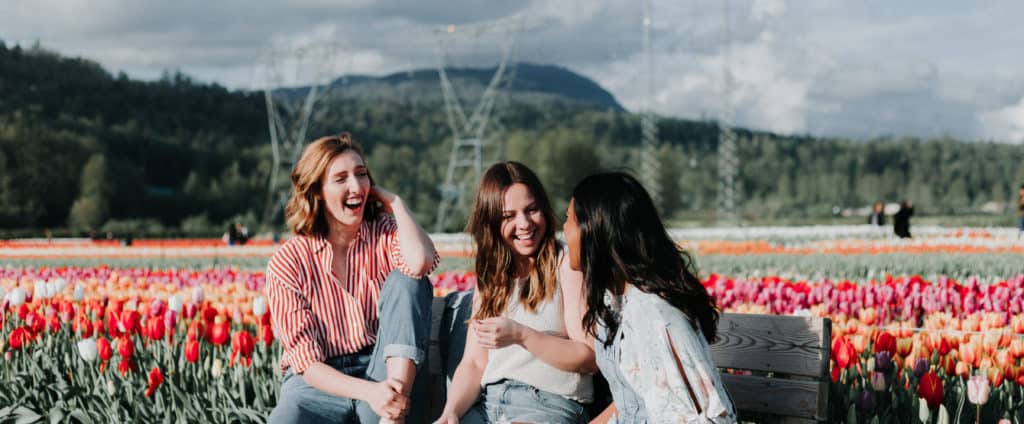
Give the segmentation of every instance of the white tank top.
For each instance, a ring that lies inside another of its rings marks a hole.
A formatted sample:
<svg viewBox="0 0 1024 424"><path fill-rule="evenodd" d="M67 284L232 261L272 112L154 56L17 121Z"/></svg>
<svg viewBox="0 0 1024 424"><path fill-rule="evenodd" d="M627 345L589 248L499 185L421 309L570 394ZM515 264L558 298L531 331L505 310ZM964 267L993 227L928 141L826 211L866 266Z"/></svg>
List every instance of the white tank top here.
<svg viewBox="0 0 1024 424"><path fill-rule="evenodd" d="M515 380L545 391L559 395L583 403L590 403L593 398L592 376L560 370L544 362L519 345L513 345L488 351L488 362L481 381L482 386L505 379ZM551 299L540 303L534 313L528 312L518 301L520 285L525 283L517 282L505 312L502 316L514 320L535 330L568 339L564 323L561 287L556 277L555 292Z"/></svg>

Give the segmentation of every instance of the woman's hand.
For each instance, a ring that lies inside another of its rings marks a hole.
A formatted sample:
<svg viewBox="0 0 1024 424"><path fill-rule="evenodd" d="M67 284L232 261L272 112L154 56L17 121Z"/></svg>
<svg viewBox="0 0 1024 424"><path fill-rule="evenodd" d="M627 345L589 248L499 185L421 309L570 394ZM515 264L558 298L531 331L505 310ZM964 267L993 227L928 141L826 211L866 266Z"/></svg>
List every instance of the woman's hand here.
<svg viewBox="0 0 1024 424"><path fill-rule="evenodd" d="M373 389L368 395L366 399L374 412L382 418L390 420L397 420L401 418L408 412L409 404L409 399L400 393L400 384L397 380L390 379L373 384Z"/></svg>
<svg viewBox="0 0 1024 424"><path fill-rule="evenodd" d="M458 424L459 422L458 417L454 413L448 412L444 412L438 419L433 422L433 424Z"/></svg>
<svg viewBox="0 0 1024 424"><path fill-rule="evenodd" d="M502 317L493 317L488 319L473 321L472 326L478 341L481 346L487 349L498 349L517 344L521 344L529 328L513 320Z"/></svg>
<svg viewBox="0 0 1024 424"><path fill-rule="evenodd" d="M399 198L397 195L386 190L378 186L374 186L369 196L371 200L377 200L381 202L383 211L389 214L393 214L392 203Z"/></svg>

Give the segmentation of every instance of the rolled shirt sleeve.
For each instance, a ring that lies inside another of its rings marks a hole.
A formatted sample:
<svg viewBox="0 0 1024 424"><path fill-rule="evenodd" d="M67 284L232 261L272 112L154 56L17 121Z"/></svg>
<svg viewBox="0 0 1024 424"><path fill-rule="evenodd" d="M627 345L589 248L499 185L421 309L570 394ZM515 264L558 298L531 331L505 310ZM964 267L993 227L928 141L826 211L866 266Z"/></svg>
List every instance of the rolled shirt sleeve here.
<svg viewBox="0 0 1024 424"><path fill-rule="evenodd" d="M393 269L397 269L404 274L417 279L430 274L438 265L440 261L439 254L435 251L431 264L425 272L414 271L408 265L402 252L397 232L398 232L397 223L392 217L388 216L381 219L381 233L384 242L381 246L387 250L387 257Z"/></svg>

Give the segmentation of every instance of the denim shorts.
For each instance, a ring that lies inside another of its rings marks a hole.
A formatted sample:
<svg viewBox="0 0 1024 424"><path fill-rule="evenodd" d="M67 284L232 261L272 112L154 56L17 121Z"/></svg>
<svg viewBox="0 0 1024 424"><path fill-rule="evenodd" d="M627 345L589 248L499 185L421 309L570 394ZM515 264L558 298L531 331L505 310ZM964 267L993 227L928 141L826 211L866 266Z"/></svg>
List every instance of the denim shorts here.
<svg viewBox="0 0 1024 424"><path fill-rule="evenodd" d="M483 387L480 399L461 419L460 423L479 424L489 424L518 422L531 423L544 423L571 424L589 422L585 405L557 394L551 393L514 380L506 379Z"/></svg>

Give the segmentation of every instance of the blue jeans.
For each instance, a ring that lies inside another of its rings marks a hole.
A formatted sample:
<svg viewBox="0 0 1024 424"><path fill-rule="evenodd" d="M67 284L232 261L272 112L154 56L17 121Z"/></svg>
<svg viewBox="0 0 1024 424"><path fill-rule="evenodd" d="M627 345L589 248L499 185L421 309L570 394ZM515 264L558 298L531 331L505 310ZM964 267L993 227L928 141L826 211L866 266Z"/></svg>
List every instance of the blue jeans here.
<svg viewBox="0 0 1024 424"><path fill-rule="evenodd" d="M1024 232L1024 216L1019 216L1017 219L1018 228L1019 232Z"/></svg>
<svg viewBox="0 0 1024 424"><path fill-rule="evenodd" d="M571 424L588 422L589 418L585 406L580 403L556 394L551 393L517 381L505 379L485 386L482 390L481 397L467 413L460 419L460 423L473 424L486 424L512 422Z"/></svg>
<svg viewBox="0 0 1024 424"><path fill-rule="evenodd" d="M381 381L387 378L385 360L389 357L409 358L416 362L418 370L425 370L427 349L431 319L431 305L434 290L426 277L416 280L396 270L390 273L382 288L379 301L380 323L377 334L377 343L356 353L329 358L324 363L345 374L373 381ZM289 368L283 379L277 404L268 419L268 423L377 423L379 418L366 402L330 395L307 384L302 375L293 373ZM429 379L425 371L415 379L411 394L412 405L406 419L407 423L426 422Z"/></svg>

